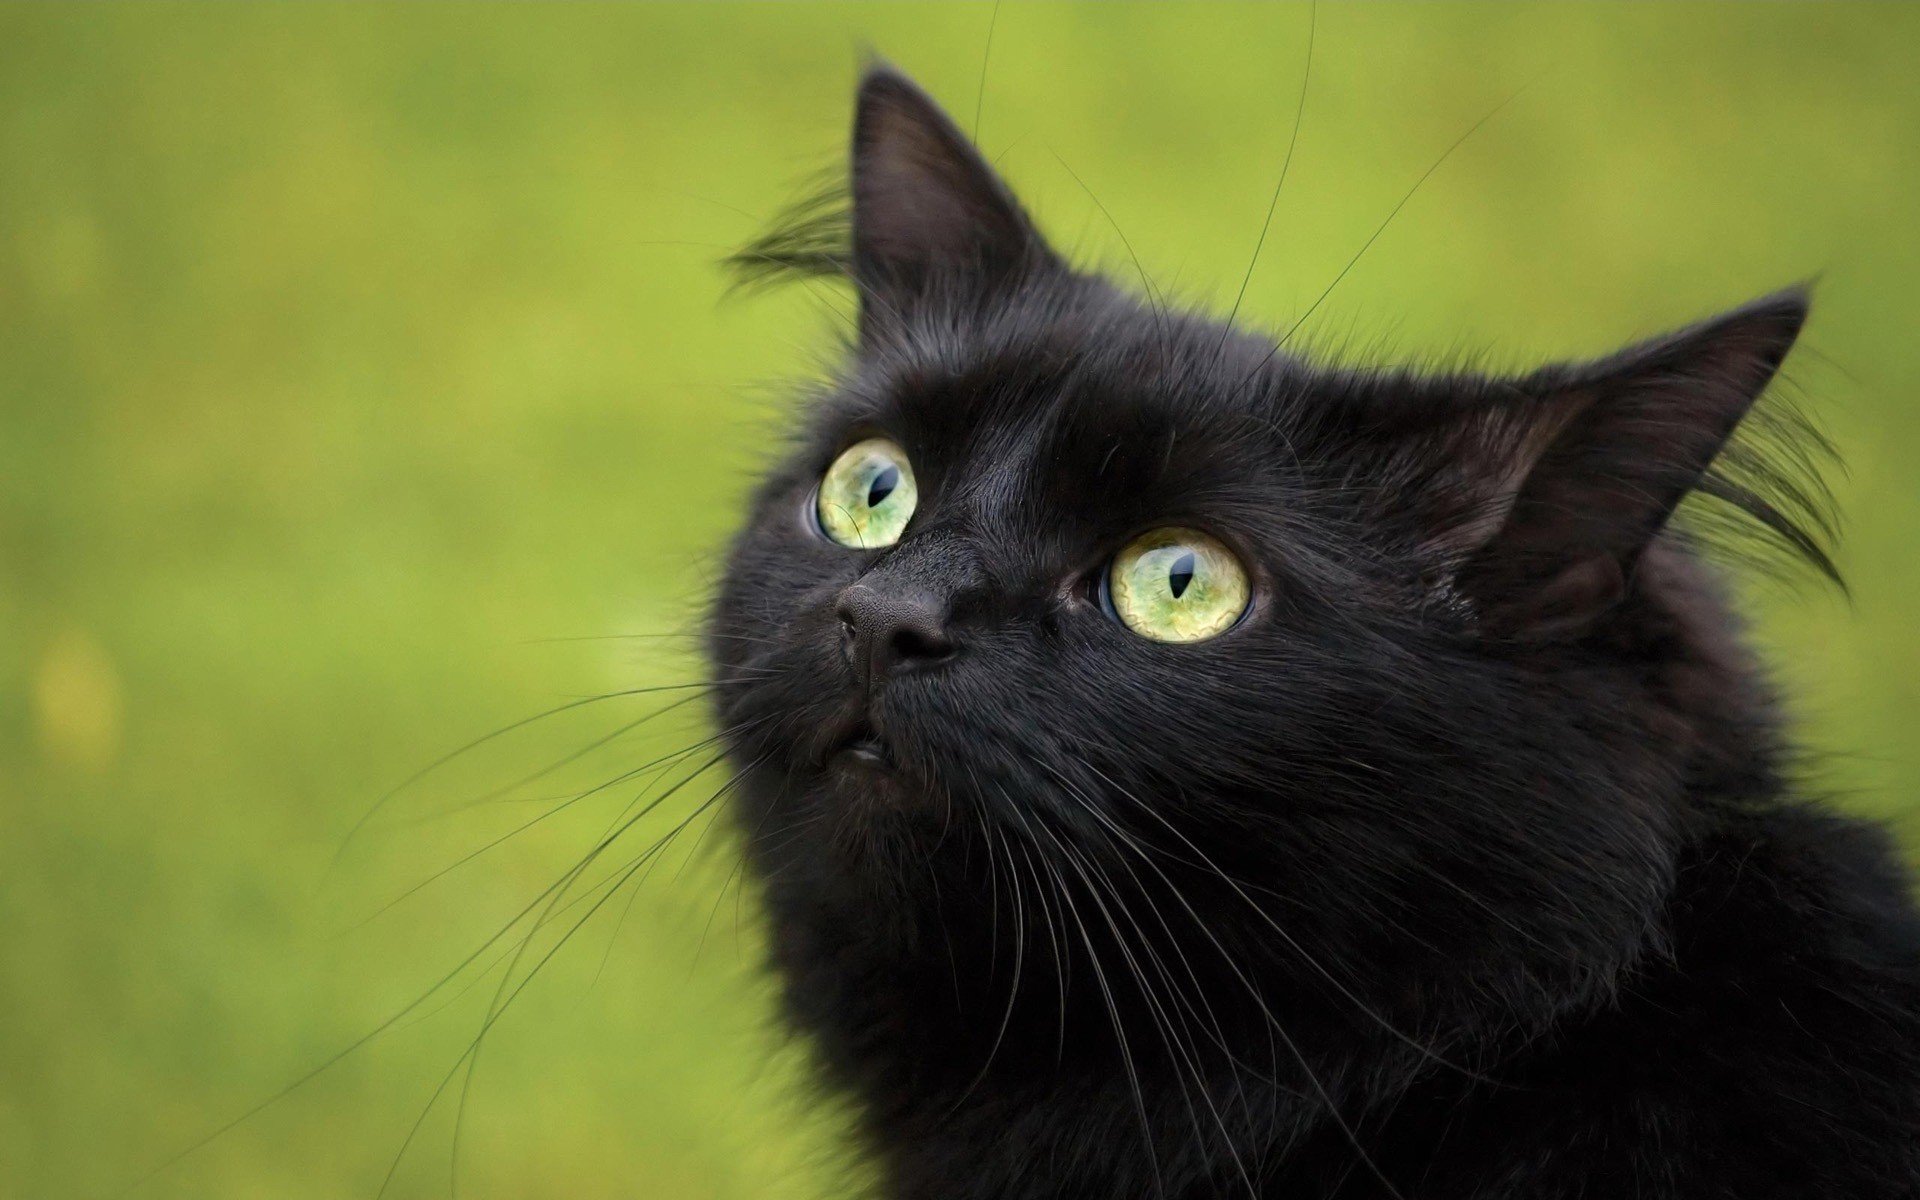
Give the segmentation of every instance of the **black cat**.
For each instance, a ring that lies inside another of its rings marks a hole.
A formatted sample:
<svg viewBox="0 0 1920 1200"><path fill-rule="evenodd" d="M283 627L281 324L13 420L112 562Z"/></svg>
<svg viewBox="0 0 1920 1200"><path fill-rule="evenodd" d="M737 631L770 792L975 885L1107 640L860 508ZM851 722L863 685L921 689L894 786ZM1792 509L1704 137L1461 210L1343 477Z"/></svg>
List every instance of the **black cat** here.
<svg viewBox="0 0 1920 1200"><path fill-rule="evenodd" d="M710 647L749 861L764 892L787 1009L832 1086L851 1097L890 1198L1875 1197L1920 1196L1920 926L1884 834L1793 795L1781 727L1709 570L1668 518L1695 491L1830 569L1806 514L1815 486L1734 435L1796 339L1808 301L1790 290L1600 361L1506 378L1315 367L1267 339L1132 294L1062 262L965 138L911 82L881 67L862 82L853 139L850 240L816 216L749 249L747 268L841 271L858 286L858 334L793 449L760 487L710 618Z"/></svg>

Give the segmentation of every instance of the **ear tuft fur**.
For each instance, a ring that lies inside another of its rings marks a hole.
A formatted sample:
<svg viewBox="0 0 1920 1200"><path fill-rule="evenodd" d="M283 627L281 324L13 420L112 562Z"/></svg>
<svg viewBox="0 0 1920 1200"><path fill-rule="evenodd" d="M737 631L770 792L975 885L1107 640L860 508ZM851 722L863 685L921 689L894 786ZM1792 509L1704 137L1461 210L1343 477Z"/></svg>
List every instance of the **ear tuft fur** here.
<svg viewBox="0 0 1920 1200"><path fill-rule="evenodd" d="M862 331L870 334L876 322L906 314L925 299L983 298L1030 272L1053 269L1060 264L1004 182L942 110L906 76L882 62L867 69L858 89L848 182L822 184L780 215L769 230L726 260L744 285L798 277L851 278L862 294Z"/></svg>
<svg viewBox="0 0 1920 1200"><path fill-rule="evenodd" d="M755 287L801 279L850 277L852 273L851 232L851 197L840 171L835 171L806 190L799 199L781 211L759 235L723 260L741 287Z"/></svg>

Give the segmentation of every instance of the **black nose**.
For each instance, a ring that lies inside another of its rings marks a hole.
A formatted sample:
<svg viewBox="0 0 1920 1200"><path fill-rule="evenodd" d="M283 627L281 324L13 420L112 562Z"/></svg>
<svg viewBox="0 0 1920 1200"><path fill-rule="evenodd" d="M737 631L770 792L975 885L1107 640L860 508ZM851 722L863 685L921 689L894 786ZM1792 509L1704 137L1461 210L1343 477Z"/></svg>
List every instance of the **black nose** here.
<svg viewBox="0 0 1920 1200"><path fill-rule="evenodd" d="M946 605L935 597L922 593L883 592L866 584L854 584L841 595L838 610L844 649L853 667L872 683L893 672L934 665L951 657L956 649L947 627Z"/></svg>

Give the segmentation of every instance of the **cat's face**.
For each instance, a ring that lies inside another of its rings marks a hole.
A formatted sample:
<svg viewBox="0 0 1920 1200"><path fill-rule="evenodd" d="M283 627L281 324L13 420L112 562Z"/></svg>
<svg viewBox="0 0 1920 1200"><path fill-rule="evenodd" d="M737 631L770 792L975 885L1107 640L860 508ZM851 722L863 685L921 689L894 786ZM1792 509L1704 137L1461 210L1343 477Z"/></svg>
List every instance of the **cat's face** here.
<svg viewBox="0 0 1920 1200"><path fill-rule="evenodd" d="M847 742L883 742L890 769L826 772L858 791L877 780L903 804L962 790L1033 797L1096 782L1087 766L1132 778L1143 760L1184 776L1223 766L1236 738L1234 713L1271 704L1278 653L1312 656L1299 625L1304 572L1338 567L1313 560L1315 531L1303 527L1308 499L1285 451L1286 431L1245 404L1216 402L1257 358L1240 342L1185 380L1157 373L1166 335L1156 321L1096 285L1069 282L1022 312L872 357L816 408L811 436L763 492L727 592L725 632L762 639L728 654L728 663L794 668L805 685L773 711L803 759L831 762ZM1212 744L1211 763L1180 763L1197 738ZM1247 746L1245 767L1263 761L1259 746Z"/></svg>
<svg viewBox="0 0 1920 1200"><path fill-rule="evenodd" d="M1148 893L1186 879L1214 934L1277 962L1305 955L1370 991L1387 963L1469 973L1524 991L1529 975L1598 973L1630 952L1663 883L1688 737L1649 689L1658 628L1682 620L1649 598L1649 543L1771 375L1803 316L1798 297L1779 298L1601 364L1507 380L1314 370L1265 339L1173 312L1060 264L992 173L912 85L881 71L865 83L855 141L851 273L862 292L861 334L844 372L811 403L803 436L763 484L733 551L710 626L719 713L743 786L744 827L758 868L893 920L946 889L983 888L993 845L1046 859L1064 879Z"/></svg>

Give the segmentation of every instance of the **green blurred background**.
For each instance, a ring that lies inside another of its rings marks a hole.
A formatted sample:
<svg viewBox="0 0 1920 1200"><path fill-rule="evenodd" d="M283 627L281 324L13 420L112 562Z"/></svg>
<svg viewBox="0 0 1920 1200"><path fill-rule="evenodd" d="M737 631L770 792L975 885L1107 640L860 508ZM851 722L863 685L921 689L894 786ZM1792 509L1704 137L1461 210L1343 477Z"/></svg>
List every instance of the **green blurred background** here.
<svg viewBox="0 0 1920 1200"><path fill-rule="evenodd" d="M1197 299L1232 301L1290 132L1310 12L1288 5L1004 4L932 6L11 6L0 10L0 1162L0 1196L109 1195L400 1012L575 862L651 777L594 794L380 912L390 900L570 794L701 737L697 702L620 731L685 692L607 698L506 734L393 799L334 860L355 820L389 787L468 739L570 699L697 678L685 638L754 464L781 428L780 380L806 371L845 296L729 296L714 261L839 152L861 48L883 51L973 124L1058 240L1087 261L1126 261L1117 224L1155 279ZM1915 740L1920 530L1920 13L1909 7L1323 5L1300 145L1243 312L1277 325L1302 312L1440 151L1502 99L1529 85L1433 176L1308 325L1331 352L1424 356L1477 348L1513 365L1604 348L1818 272L1818 307L1791 383L1844 449L1850 603L1822 590L1750 586L1761 634L1845 803L1898 819L1920 796ZM469 1196L821 1197L854 1187L832 1109L810 1100L777 1037L725 837L694 824L637 892L624 888L558 953L492 1032L467 1103L458 1181ZM425 1102L481 1023L504 961L438 992L377 1041L135 1189L140 1197L373 1196ZM388 1194L441 1195L450 1183L451 1091L424 1122ZM582 878L581 893L710 795L715 776L693 781ZM545 928L520 975L590 903Z"/></svg>

